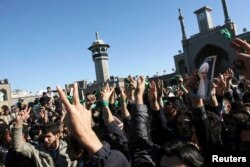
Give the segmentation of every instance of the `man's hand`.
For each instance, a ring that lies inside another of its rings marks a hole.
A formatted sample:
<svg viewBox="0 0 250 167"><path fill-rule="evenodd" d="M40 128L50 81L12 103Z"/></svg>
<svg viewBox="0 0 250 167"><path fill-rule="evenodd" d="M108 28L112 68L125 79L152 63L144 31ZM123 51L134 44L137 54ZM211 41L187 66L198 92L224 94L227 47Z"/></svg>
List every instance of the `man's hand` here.
<svg viewBox="0 0 250 167"><path fill-rule="evenodd" d="M224 76L225 75L219 74L219 78L214 78L214 83L216 86L216 94L219 96L223 97L224 95L225 90L226 88L226 84L227 84L225 79Z"/></svg>
<svg viewBox="0 0 250 167"><path fill-rule="evenodd" d="M125 92L124 87L120 87L119 90L120 88L120 98L122 101L123 102L127 100L127 96Z"/></svg>
<svg viewBox="0 0 250 167"><path fill-rule="evenodd" d="M43 106L43 110L42 108L41 111L39 113L43 122L46 122L44 123L48 122L48 112Z"/></svg>
<svg viewBox="0 0 250 167"><path fill-rule="evenodd" d="M27 104L24 109L20 111L18 115L17 116L15 127L17 128L21 128L23 123L27 121L26 120L30 117L30 114L31 108L28 108Z"/></svg>
<svg viewBox="0 0 250 167"><path fill-rule="evenodd" d="M132 76L130 75L128 76L130 83L130 89L132 89L132 90L136 88L136 82Z"/></svg>
<svg viewBox="0 0 250 167"><path fill-rule="evenodd" d="M110 100L111 95L114 93L114 88L111 89L109 86L109 84L106 84L104 88L100 93L101 93L100 100L103 101L109 102Z"/></svg>
<svg viewBox="0 0 250 167"><path fill-rule="evenodd" d="M234 74L232 70L233 69L227 68L229 69L226 69L223 75L225 79L226 83L226 86L225 91L229 91L232 83L231 84L232 80L232 79L234 75Z"/></svg>
<svg viewBox="0 0 250 167"><path fill-rule="evenodd" d="M157 85L158 95L159 97L157 98L159 98L163 97L164 91L164 84L163 80L158 79L160 80L157 81Z"/></svg>
<svg viewBox="0 0 250 167"><path fill-rule="evenodd" d="M123 119L129 116L130 116L130 114L128 110L127 109L127 103L126 99L127 101L127 96L123 87L121 87L120 90L120 97L121 109L122 117Z"/></svg>
<svg viewBox="0 0 250 167"><path fill-rule="evenodd" d="M91 127L91 120L92 122L91 115L91 111L86 109L85 106L82 105L79 100L78 89L77 83L74 83L73 94L73 104L70 104L65 94L60 86L56 86L59 93L61 99L66 108L68 122L66 122L67 125L71 134L91 153L96 153L102 146L102 144L93 131Z"/></svg>
<svg viewBox="0 0 250 167"><path fill-rule="evenodd" d="M192 76L187 77L187 79L185 83L185 88L187 89L187 93L192 93L194 89L195 90L198 89L199 85L198 70L196 70L198 69L194 70L192 74L190 75Z"/></svg>
<svg viewBox="0 0 250 167"><path fill-rule="evenodd" d="M108 84L106 84L106 85L103 90L103 91L100 92L101 94L100 100L102 104L103 114L104 121L106 125L107 125L113 121L114 121L114 118L109 107L109 103L111 98L110 98L115 91L114 92L114 88L110 88Z"/></svg>
<svg viewBox="0 0 250 167"><path fill-rule="evenodd" d="M92 94L88 94L90 95L87 95L86 102L86 107L89 111L91 109L92 103L93 105L96 101L96 96Z"/></svg>
<svg viewBox="0 0 250 167"><path fill-rule="evenodd" d="M236 53L236 64L237 64L241 67L239 67L243 74L247 79L250 79L250 45L245 41L241 39L237 38L235 38L231 43L231 47L235 49Z"/></svg>
<svg viewBox="0 0 250 167"><path fill-rule="evenodd" d="M160 110L160 108L159 104L157 100L157 87L154 81L151 81L150 84L148 92L148 97L150 104L151 111L152 110Z"/></svg>
<svg viewBox="0 0 250 167"><path fill-rule="evenodd" d="M218 102L216 96L216 91L217 85L214 83L213 82L211 86L210 99L210 105L214 107L217 107L218 106Z"/></svg>
<svg viewBox="0 0 250 167"><path fill-rule="evenodd" d="M130 74L128 77L129 82L129 86L127 87L125 87L125 92L129 101L133 103L134 103L135 99L134 94L135 94L136 82L133 77L132 78Z"/></svg>
<svg viewBox="0 0 250 167"><path fill-rule="evenodd" d="M136 104L143 104L143 95L145 88L145 78L142 76L140 76L137 81L137 86L136 90L135 95Z"/></svg>

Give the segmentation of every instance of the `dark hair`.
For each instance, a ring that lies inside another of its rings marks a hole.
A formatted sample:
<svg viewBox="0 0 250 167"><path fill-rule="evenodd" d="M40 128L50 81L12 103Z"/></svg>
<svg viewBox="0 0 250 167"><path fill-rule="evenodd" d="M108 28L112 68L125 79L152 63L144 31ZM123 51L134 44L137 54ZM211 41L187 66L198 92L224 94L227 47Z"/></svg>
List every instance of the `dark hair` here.
<svg viewBox="0 0 250 167"><path fill-rule="evenodd" d="M211 133L211 134L213 138L216 143L217 144L221 144L222 142L221 136L222 128L222 124L221 120L219 116L213 112L209 111L207 111L207 116L209 120L209 125Z"/></svg>
<svg viewBox="0 0 250 167"><path fill-rule="evenodd" d="M234 101L236 102L231 103L231 111L236 111L236 113L239 109L243 108L243 106L242 102Z"/></svg>
<svg viewBox="0 0 250 167"><path fill-rule="evenodd" d="M61 123L59 122L51 122L44 124L42 127L42 133L45 134L49 133L50 132L54 135L58 133L60 133L60 131Z"/></svg>
<svg viewBox="0 0 250 167"><path fill-rule="evenodd" d="M50 99L50 97L46 96L44 96L39 99L41 100L39 100L41 105L44 106L49 103Z"/></svg>
<svg viewBox="0 0 250 167"><path fill-rule="evenodd" d="M34 125L30 128L29 133L29 135L32 140L37 141L38 141L39 137L40 129L41 131L41 126L39 125Z"/></svg>
<svg viewBox="0 0 250 167"><path fill-rule="evenodd" d="M250 120L248 120L246 121L241 123L237 131L236 137L238 146L238 149L242 151L245 151L249 152L250 150L250 141L246 140L243 141L242 139L242 135L241 137L243 131L248 131L249 133L250 129Z"/></svg>
<svg viewBox="0 0 250 167"><path fill-rule="evenodd" d="M175 118L175 122L177 123L178 118L183 115L186 116L188 116L190 119L190 127L194 126L193 125L193 121L192 123L193 117L192 112L189 110L179 110L176 115Z"/></svg>
<svg viewBox="0 0 250 167"><path fill-rule="evenodd" d="M243 99L243 103L250 103L250 92L246 92L245 94L244 92Z"/></svg>
<svg viewBox="0 0 250 167"><path fill-rule="evenodd" d="M241 137L242 136L240 136L243 130L244 131L245 130L250 131L250 120L248 120L246 121L241 123L238 129L238 134L237 135L239 136L237 136L239 140L240 143Z"/></svg>
<svg viewBox="0 0 250 167"><path fill-rule="evenodd" d="M204 160L199 151L194 145L190 144L185 144L180 141L172 141L165 144L163 149L164 155L169 157L173 156L177 156L178 157L186 164L193 167L198 167L203 165Z"/></svg>
<svg viewBox="0 0 250 167"><path fill-rule="evenodd" d="M236 119L238 124L242 123L243 122L244 122L250 118L250 114L246 111L245 110L243 107L241 108L237 111L233 111L232 114L234 114L234 115Z"/></svg>
<svg viewBox="0 0 250 167"><path fill-rule="evenodd" d="M3 145L4 143L4 137L6 133L6 130L9 130L10 128L6 123L2 123L1 125L0 123L0 145Z"/></svg>
<svg viewBox="0 0 250 167"><path fill-rule="evenodd" d="M8 111L9 109L10 108L6 105L4 105L1 107L4 111Z"/></svg>
<svg viewBox="0 0 250 167"><path fill-rule="evenodd" d="M191 144L187 144L183 146L179 151L183 161L187 164L190 164L188 165L198 167L203 165L204 160L200 153L199 152L196 146L195 146Z"/></svg>
<svg viewBox="0 0 250 167"><path fill-rule="evenodd" d="M227 131L229 125L229 123L231 127L232 126L236 128L237 128L238 123L237 120L237 119L234 114L233 115L231 111L229 114L223 114L223 119L225 123L225 127Z"/></svg>

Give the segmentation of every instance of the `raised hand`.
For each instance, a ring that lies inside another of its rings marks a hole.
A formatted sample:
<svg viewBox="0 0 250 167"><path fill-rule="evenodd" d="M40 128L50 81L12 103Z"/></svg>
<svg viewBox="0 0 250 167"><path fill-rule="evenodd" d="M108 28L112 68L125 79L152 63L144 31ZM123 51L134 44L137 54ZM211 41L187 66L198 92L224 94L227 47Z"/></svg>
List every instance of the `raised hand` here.
<svg viewBox="0 0 250 167"><path fill-rule="evenodd" d="M221 74L220 73L218 78L214 78L214 83L216 86L216 94L219 96L224 96L224 94L226 87L226 83L227 85L224 75Z"/></svg>
<svg viewBox="0 0 250 167"><path fill-rule="evenodd" d="M86 100L86 107L87 109L91 109L92 103L93 105L96 101L96 96L92 94L88 94L90 95L87 95Z"/></svg>
<svg viewBox="0 0 250 167"><path fill-rule="evenodd" d="M232 83L232 78L234 77L234 73L232 69L230 68L229 68L225 70L224 75L223 73L226 83L226 91L229 91L231 87Z"/></svg>
<svg viewBox="0 0 250 167"><path fill-rule="evenodd" d="M120 87L119 90L120 88L120 97L122 101L126 101L127 99L127 94L125 92L124 87Z"/></svg>
<svg viewBox="0 0 250 167"><path fill-rule="evenodd" d="M155 82L153 81L151 81L149 87L148 93L148 97L149 101L154 103L155 102L157 101L157 87Z"/></svg>
<svg viewBox="0 0 250 167"><path fill-rule="evenodd" d="M47 121L48 123L48 111L44 109L39 112L41 113L39 113L42 119L42 121L46 123Z"/></svg>
<svg viewBox="0 0 250 167"><path fill-rule="evenodd" d="M127 96L123 87L120 87L120 97L121 109L122 117L123 119L129 116L130 116L130 114L128 110L127 109Z"/></svg>
<svg viewBox="0 0 250 167"><path fill-rule="evenodd" d="M110 99L109 100L110 104L114 104L116 100L116 96L117 98L116 93L114 89L115 88L109 88L113 91L112 92L110 96Z"/></svg>
<svg viewBox="0 0 250 167"><path fill-rule="evenodd" d="M87 150L91 153L96 153L102 146L102 144L93 131L91 127L91 120L92 120L91 116L91 112L85 108L86 107L82 105L79 100L78 89L77 83L74 83L73 94L73 104L70 104L65 94L60 86L57 86L57 89L64 105L65 105L67 113L67 118L68 122L65 123L68 127L70 132Z"/></svg>
<svg viewBox="0 0 250 167"><path fill-rule="evenodd" d="M18 128L22 127L22 125L25 121L26 123L26 121L30 116L30 114L31 108L28 108L27 104L24 109L20 111L18 115L17 116L15 127L17 128L20 127Z"/></svg>
<svg viewBox="0 0 250 167"><path fill-rule="evenodd" d="M129 101L133 103L134 103L135 99L134 95L136 86L136 82L133 77L132 78L130 74L128 77L129 82L129 86L127 87L125 87L125 92Z"/></svg>
<svg viewBox="0 0 250 167"><path fill-rule="evenodd" d="M188 93L190 93L194 91L192 90L198 89L199 83L198 72L197 68L196 70L194 70L192 74L190 74L192 75L188 77L185 83L185 88L186 88Z"/></svg>
<svg viewBox="0 0 250 167"><path fill-rule="evenodd" d="M157 99L157 93L158 95L157 91L157 87L155 82L153 81L151 81L149 87L148 93L148 97L150 104L151 111L152 110L160 110L160 106Z"/></svg>
<svg viewBox="0 0 250 167"><path fill-rule="evenodd" d="M104 88L100 93L101 93L100 100L102 107L104 121L106 125L107 125L115 120L114 119L114 118L109 107L109 105L110 97L111 97L114 92L115 94L114 88L110 88L109 85L110 84L106 84Z"/></svg>
<svg viewBox="0 0 250 167"><path fill-rule="evenodd" d="M130 75L128 76L130 83L130 89L135 89L136 87L136 82L132 76Z"/></svg>
<svg viewBox="0 0 250 167"><path fill-rule="evenodd" d="M231 43L231 47L235 49L236 53L236 65L238 65L240 70L241 70L244 76L248 79L250 79L250 45L245 41L241 39L237 38L235 38Z"/></svg>
<svg viewBox="0 0 250 167"><path fill-rule="evenodd" d="M164 84L163 80L157 80L157 84L158 96L159 96L162 97L164 93ZM159 98L160 97L158 97L158 98Z"/></svg>
<svg viewBox="0 0 250 167"><path fill-rule="evenodd" d="M137 80L137 86L135 94L135 98L136 104L143 104L143 94L145 90L145 78L142 76L140 76Z"/></svg>
<svg viewBox="0 0 250 167"><path fill-rule="evenodd" d="M100 99L101 101L105 101L109 102L111 96L114 92L114 88L110 88L108 83L107 83L104 88L100 93L101 93Z"/></svg>
<svg viewBox="0 0 250 167"><path fill-rule="evenodd" d="M214 83L212 83L210 95L210 105L214 107L218 106L218 102L216 96L216 91L217 85Z"/></svg>

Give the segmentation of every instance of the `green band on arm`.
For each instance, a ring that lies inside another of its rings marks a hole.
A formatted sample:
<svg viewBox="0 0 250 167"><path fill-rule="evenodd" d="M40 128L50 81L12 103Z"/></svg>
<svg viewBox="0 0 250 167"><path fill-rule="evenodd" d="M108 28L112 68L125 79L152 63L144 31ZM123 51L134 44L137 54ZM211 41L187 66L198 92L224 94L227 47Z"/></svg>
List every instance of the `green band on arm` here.
<svg viewBox="0 0 250 167"><path fill-rule="evenodd" d="M101 107L108 107L109 106L109 102L107 101L101 101L100 105L101 103Z"/></svg>

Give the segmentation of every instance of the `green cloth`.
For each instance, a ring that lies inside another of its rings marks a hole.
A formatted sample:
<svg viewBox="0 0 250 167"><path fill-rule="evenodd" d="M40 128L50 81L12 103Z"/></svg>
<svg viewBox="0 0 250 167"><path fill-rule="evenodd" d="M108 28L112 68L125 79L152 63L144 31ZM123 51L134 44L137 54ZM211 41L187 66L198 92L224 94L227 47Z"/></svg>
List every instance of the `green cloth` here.
<svg viewBox="0 0 250 167"><path fill-rule="evenodd" d="M67 96L67 98L71 105L72 103L73 105L73 97L71 96ZM85 103L85 100L80 100L80 103L83 104Z"/></svg>
<svg viewBox="0 0 250 167"><path fill-rule="evenodd" d="M222 35L225 35L223 36L230 40L232 39L232 36L230 32L227 28L223 28L225 29L221 29L220 31Z"/></svg>

